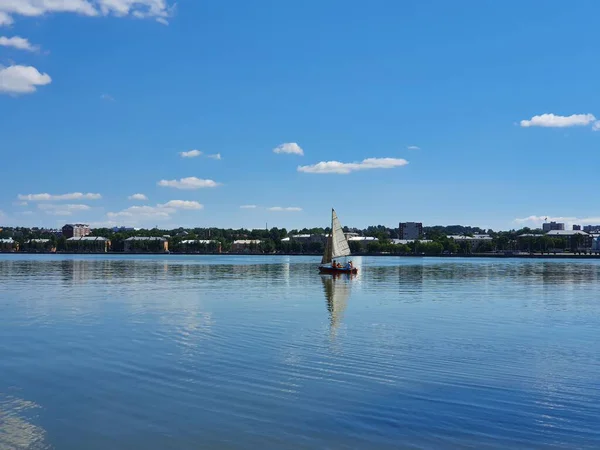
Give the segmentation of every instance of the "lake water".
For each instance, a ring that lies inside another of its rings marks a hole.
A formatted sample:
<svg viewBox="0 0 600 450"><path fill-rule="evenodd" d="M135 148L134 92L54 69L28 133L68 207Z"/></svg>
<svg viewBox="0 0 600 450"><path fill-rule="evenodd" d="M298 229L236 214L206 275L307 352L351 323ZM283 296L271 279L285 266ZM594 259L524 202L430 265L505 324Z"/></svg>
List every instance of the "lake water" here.
<svg viewBox="0 0 600 450"><path fill-rule="evenodd" d="M600 262L593 261L481 259L353 258L362 271L354 279L323 277L316 272L317 257L190 256L44 256L0 255L0 449L258 449L535 448L600 448Z"/></svg>

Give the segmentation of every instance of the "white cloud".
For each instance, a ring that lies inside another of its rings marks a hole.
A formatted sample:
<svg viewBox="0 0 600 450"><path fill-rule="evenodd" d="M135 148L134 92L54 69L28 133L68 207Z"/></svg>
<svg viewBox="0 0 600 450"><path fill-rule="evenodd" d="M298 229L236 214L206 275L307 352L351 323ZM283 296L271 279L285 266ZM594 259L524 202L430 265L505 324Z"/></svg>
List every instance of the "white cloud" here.
<svg viewBox="0 0 600 450"><path fill-rule="evenodd" d="M146 195L140 193L136 193L136 194L131 195L127 198L130 200L144 201L148 199Z"/></svg>
<svg viewBox="0 0 600 450"><path fill-rule="evenodd" d="M102 94L100 97L102 100L110 102L114 102L115 100L116 99L112 96L108 94Z"/></svg>
<svg viewBox="0 0 600 450"><path fill-rule="evenodd" d="M12 24L13 22L13 20L9 15L2 11L0 11L0 26L7 26Z"/></svg>
<svg viewBox="0 0 600 450"><path fill-rule="evenodd" d="M188 190L194 189L207 188L213 188L219 186L219 183L209 179L201 179L194 177L187 177L176 180L160 180L158 183L159 186L164 187L169 187Z"/></svg>
<svg viewBox="0 0 600 450"><path fill-rule="evenodd" d="M43 86L51 83L52 79L48 74L39 72L35 67L18 65L13 65L8 67L4 67L0 66L0 93L17 94L24 94L36 92L37 86Z"/></svg>
<svg viewBox="0 0 600 450"><path fill-rule="evenodd" d="M409 150L420 150L420 147L419 147L415 145L411 145L406 148Z"/></svg>
<svg viewBox="0 0 600 450"><path fill-rule="evenodd" d="M90 206L83 204L51 204L41 203L43 204L38 204L38 208L42 210L47 214L61 216L67 216L72 215L73 212L78 212L90 210Z"/></svg>
<svg viewBox="0 0 600 450"><path fill-rule="evenodd" d="M560 128L576 126L587 126L597 121L593 114L574 114L570 116L562 116L548 113L534 116L529 120L520 120L520 127L547 127Z"/></svg>
<svg viewBox="0 0 600 450"><path fill-rule="evenodd" d="M302 208L298 207L280 207L276 206L278 207L271 207L267 209L270 211L274 211L281 212L285 211L286 212L295 212L302 211Z"/></svg>
<svg viewBox="0 0 600 450"><path fill-rule="evenodd" d="M164 24L168 24L167 19L171 16L173 8L169 6L166 0L0 0L0 24L8 25L13 22L12 16L18 15L30 17L42 16L51 13L73 13L86 16L102 16L113 15L119 17L131 16L139 19L152 18Z"/></svg>
<svg viewBox="0 0 600 450"><path fill-rule="evenodd" d="M23 207L28 205L28 202L24 201L19 201L17 202L13 202L13 205L18 206L23 206Z"/></svg>
<svg viewBox="0 0 600 450"><path fill-rule="evenodd" d="M180 152L180 156L184 158L191 158L200 156L203 153L200 151L195 149L185 152Z"/></svg>
<svg viewBox="0 0 600 450"><path fill-rule="evenodd" d="M39 47L31 44L27 39L17 36L9 38L4 36L0 36L0 46L11 47L19 50L23 50L33 52L38 51Z"/></svg>
<svg viewBox="0 0 600 450"><path fill-rule="evenodd" d="M600 217L586 217L580 218L573 216L563 216L541 215L532 215L527 217L514 219L515 223L523 226L536 227L541 228L544 222L554 222L565 223L567 227L571 227L574 224L584 225L589 224L595 225L600 223Z"/></svg>
<svg viewBox="0 0 600 450"><path fill-rule="evenodd" d="M94 193L86 193L74 192L76 193L71 193L56 195L52 195L47 193L33 194L21 195L20 193L17 198L22 201L51 201L74 200L95 200L103 198L100 194Z"/></svg>
<svg viewBox="0 0 600 450"><path fill-rule="evenodd" d="M280 145L273 149L273 152L277 154L291 154L304 155L303 149L296 143L284 143Z"/></svg>
<svg viewBox="0 0 600 450"><path fill-rule="evenodd" d="M172 200L164 204L158 205L156 206L167 209L175 209L196 210L203 209L203 205L196 201Z"/></svg>
<svg viewBox="0 0 600 450"><path fill-rule="evenodd" d="M222 158L220 153L215 153L217 154L211 154L207 155L207 157L213 159L217 160L221 160Z"/></svg>
<svg viewBox="0 0 600 450"><path fill-rule="evenodd" d="M137 222L149 219L167 220L171 218L171 215L181 210L199 210L203 209L203 205L195 201L176 200L172 200L164 204L158 204L155 206L132 206L121 211L117 212L111 212L107 213L107 217L111 219L121 219L125 218L131 222Z"/></svg>
<svg viewBox="0 0 600 450"><path fill-rule="evenodd" d="M133 206L119 212L108 212L107 215L110 218L121 218L123 217L139 219L146 219L150 218L155 219L170 219L170 211L166 211L165 209L160 207L144 206Z"/></svg>
<svg viewBox="0 0 600 450"><path fill-rule="evenodd" d="M240 209L253 209L257 208L257 205L242 205L241 204Z"/></svg>
<svg viewBox="0 0 600 450"><path fill-rule="evenodd" d="M408 163L405 159L395 158L367 158L361 162L345 163L334 161L324 161L313 165L303 166L298 166L298 172L325 174L348 174L352 172L363 170L382 169L389 169L407 165Z"/></svg>
<svg viewBox="0 0 600 450"><path fill-rule="evenodd" d="M42 210L46 210L63 209L74 211L80 211L87 210L91 209L89 205L81 204L51 204L41 203L43 204L38 204L38 208Z"/></svg>
<svg viewBox="0 0 600 450"><path fill-rule="evenodd" d="M68 12L91 16L99 14L94 7L86 0L2 0L0 3L0 11L7 14L20 15L30 17L41 16L47 13L58 12Z"/></svg>
<svg viewBox="0 0 600 450"><path fill-rule="evenodd" d="M600 121L595 121L592 127L593 132L594 131L600 131Z"/></svg>

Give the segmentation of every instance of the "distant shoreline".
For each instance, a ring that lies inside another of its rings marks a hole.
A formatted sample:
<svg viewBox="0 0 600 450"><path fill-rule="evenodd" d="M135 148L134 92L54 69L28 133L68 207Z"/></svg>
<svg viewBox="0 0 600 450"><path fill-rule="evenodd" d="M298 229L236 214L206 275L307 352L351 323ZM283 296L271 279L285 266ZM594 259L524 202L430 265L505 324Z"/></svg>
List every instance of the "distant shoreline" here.
<svg viewBox="0 0 600 450"><path fill-rule="evenodd" d="M371 253L354 254L353 257L399 257L422 258L492 258L509 259L513 258L526 259L600 259L600 254L576 254L566 253L554 254L524 253L514 254L492 253L456 254L424 255L426 254L393 254ZM171 255L182 256L254 256L258 257L263 256L304 256L319 257L323 255L312 253L296 254L298 253L274 253L270 254L258 253L202 253L180 252L171 252L167 253L161 252L84 252L0 252L0 255L105 255L118 256L163 255L167 256Z"/></svg>

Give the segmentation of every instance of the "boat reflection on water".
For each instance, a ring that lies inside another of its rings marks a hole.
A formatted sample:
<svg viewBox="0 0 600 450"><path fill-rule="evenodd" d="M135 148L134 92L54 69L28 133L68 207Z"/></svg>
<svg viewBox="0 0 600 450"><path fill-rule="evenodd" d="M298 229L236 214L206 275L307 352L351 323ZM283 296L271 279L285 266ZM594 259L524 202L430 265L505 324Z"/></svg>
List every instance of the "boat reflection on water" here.
<svg viewBox="0 0 600 450"><path fill-rule="evenodd" d="M320 276L323 284L329 314L330 324L330 332L332 337L335 336L338 327L342 319L351 291L351 286L352 280L356 276L351 274L329 274Z"/></svg>

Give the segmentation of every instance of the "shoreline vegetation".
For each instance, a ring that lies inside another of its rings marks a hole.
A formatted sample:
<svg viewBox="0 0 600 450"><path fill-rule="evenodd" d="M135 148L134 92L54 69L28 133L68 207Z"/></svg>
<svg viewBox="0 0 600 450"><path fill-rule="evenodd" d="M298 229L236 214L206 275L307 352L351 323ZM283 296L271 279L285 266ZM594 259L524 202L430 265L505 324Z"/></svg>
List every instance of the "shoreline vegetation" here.
<svg viewBox="0 0 600 450"><path fill-rule="evenodd" d="M329 228L314 228L288 231L284 228L259 229L183 228L172 229L94 228L88 237L68 239L59 230L17 227L0 228L0 253L51 254L165 254L198 255L202 254L303 255L319 256L323 254ZM423 227L423 233L419 240L401 240L399 230L379 225L362 229L343 227L349 237L349 245L353 256L405 256L416 257L431 256L454 257L517 257L521 258L540 257L549 258L600 257L600 251L592 250L591 241L577 235L568 238L545 235L541 229L523 228L519 230L500 231L460 225Z"/></svg>

